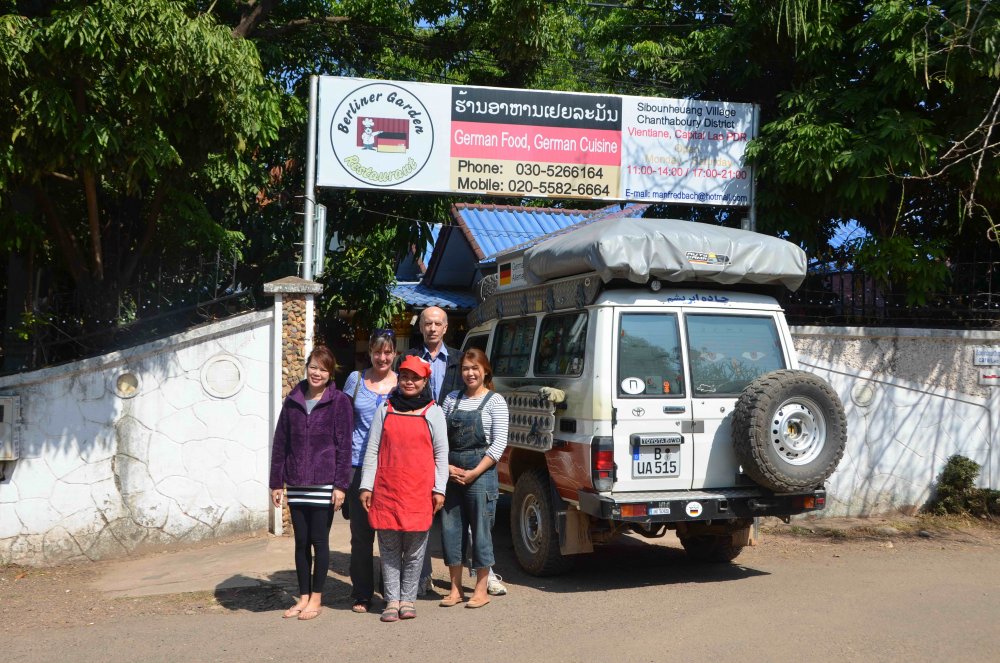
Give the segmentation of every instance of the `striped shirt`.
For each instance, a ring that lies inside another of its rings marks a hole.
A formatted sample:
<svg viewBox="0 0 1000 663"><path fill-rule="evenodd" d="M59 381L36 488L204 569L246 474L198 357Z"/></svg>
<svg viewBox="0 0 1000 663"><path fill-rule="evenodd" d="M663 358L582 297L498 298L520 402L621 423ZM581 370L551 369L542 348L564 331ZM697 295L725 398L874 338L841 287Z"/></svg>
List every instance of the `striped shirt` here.
<svg viewBox="0 0 1000 663"><path fill-rule="evenodd" d="M288 504L316 506L332 506L333 489L334 489L333 483L328 485L308 486L286 486Z"/></svg>
<svg viewBox="0 0 1000 663"><path fill-rule="evenodd" d="M507 445L509 422L509 412L505 399L496 393L485 405L481 413L482 422L488 445L486 455L498 463ZM475 398L469 398L463 394L462 399L458 400L459 391L453 391L445 397L442 408L446 416L454 410L458 401L458 411L469 411L478 409L483 400L488 394Z"/></svg>

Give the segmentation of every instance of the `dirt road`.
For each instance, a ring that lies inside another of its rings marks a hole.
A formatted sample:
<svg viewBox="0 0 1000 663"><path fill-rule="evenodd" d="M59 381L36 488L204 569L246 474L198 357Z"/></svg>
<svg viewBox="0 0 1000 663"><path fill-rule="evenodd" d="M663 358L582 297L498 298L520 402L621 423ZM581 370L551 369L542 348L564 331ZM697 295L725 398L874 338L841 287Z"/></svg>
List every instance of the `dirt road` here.
<svg viewBox="0 0 1000 663"><path fill-rule="evenodd" d="M273 586L168 596L108 599L89 584L102 565L35 571L0 569L0 656L5 661L211 661L324 660L379 661L387 659L426 661L923 661L994 661L1000 648L1000 539L995 530L935 531L932 537L843 538L771 533L731 565L706 566L689 563L675 538L652 541L629 538L579 562L574 573L544 580L522 574L513 560L509 536L498 526L498 567L511 591L483 609L439 608L435 601L419 601L416 621L382 625L376 614L356 615L349 612L345 527L336 527L326 610L312 623L280 619L278 609L287 605L290 570L275 574ZM443 589L444 570L439 558L434 560L439 592Z"/></svg>

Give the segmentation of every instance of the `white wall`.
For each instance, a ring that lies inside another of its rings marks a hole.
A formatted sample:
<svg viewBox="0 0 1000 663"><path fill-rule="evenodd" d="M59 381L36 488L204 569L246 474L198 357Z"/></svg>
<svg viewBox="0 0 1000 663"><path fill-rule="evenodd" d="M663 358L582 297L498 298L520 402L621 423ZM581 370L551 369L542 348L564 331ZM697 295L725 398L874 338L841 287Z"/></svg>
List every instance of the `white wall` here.
<svg viewBox="0 0 1000 663"><path fill-rule="evenodd" d="M269 419L277 353L272 341L273 312L248 314L103 357L0 379L0 393L21 396L21 459L2 465L6 478L0 482L0 562L39 565L125 554L142 545L188 541L265 528L269 517L267 482L271 423ZM1000 479L1000 460L994 450L1000 440L1000 389L978 386L971 355L975 346L1000 345L1000 332L797 327L792 329L802 366L826 378L842 397L848 417L848 445L842 464L828 482L828 516L872 514L925 503L948 456L959 452L984 466L979 484L996 488ZM140 385L132 398L118 395L118 379L124 372L137 376ZM227 398L212 392L228 382L236 392ZM213 363L219 357L234 358L237 364Z"/></svg>
<svg viewBox="0 0 1000 663"><path fill-rule="evenodd" d="M79 559L95 559L128 553L141 545L189 541L267 527L268 515L267 473L269 464L272 311L247 314L109 355L42 370L0 378L0 393L20 396L20 460L3 464L6 477L0 484L0 562L39 565ZM119 376L132 373L140 383L133 396L119 394Z"/></svg>
<svg viewBox="0 0 1000 663"><path fill-rule="evenodd" d="M979 386L972 348L1000 344L1000 333L979 331L799 327L792 330L802 369L813 371L830 382L844 403L848 422L848 442L843 461L829 481L826 516L865 515L923 506L932 495L933 487L947 459L954 454L965 455L981 465L980 486L996 488L1000 479L996 448L1000 440L998 417L1000 394L997 387Z"/></svg>

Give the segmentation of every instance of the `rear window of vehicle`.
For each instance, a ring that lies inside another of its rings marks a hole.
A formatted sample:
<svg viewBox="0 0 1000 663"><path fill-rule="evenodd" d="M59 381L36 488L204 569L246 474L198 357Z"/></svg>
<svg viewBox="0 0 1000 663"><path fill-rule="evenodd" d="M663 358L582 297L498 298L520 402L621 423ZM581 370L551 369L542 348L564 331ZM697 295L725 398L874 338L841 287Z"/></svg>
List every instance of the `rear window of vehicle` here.
<svg viewBox="0 0 1000 663"><path fill-rule="evenodd" d="M646 397L655 396L674 397L683 396L685 392L683 368L677 318L675 314L638 313L621 315L618 332L618 395L623 396Z"/></svg>
<svg viewBox="0 0 1000 663"><path fill-rule="evenodd" d="M552 315L543 318L539 334L538 348L536 354L534 374L539 375L580 376L583 371L588 316L586 312Z"/></svg>
<svg viewBox="0 0 1000 663"><path fill-rule="evenodd" d="M534 339L536 322L534 317L523 319L502 321L497 324L495 335L491 360L494 375L510 377L520 377L526 375L530 365L531 351Z"/></svg>
<svg viewBox="0 0 1000 663"><path fill-rule="evenodd" d="M467 337L462 347L463 352L472 348L476 348L486 353L488 342L488 334L479 334Z"/></svg>
<svg viewBox="0 0 1000 663"><path fill-rule="evenodd" d="M698 314L686 315L686 322L693 391L696 395L711 396L733 396L739 394L754 378L771 371L786 368L783 352L775 320L771 317Z"/></svg>

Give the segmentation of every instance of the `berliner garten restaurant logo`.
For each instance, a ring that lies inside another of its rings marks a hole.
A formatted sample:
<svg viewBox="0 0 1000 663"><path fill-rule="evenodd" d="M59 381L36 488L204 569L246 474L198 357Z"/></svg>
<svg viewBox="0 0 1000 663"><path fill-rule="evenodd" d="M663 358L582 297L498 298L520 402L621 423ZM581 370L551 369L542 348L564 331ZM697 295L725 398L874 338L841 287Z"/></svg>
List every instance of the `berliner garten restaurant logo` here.
<svg viewBox="0 0 1000 663"><path fill-rule="evenodd" d="M434 147L434 129L430 114L424 104L413 91L384 81L361 85L345 94L334 111L329 130L329 138L336 159L353 178L370 186L389 187L403 183L417 175L428 162Z"/></svg>

